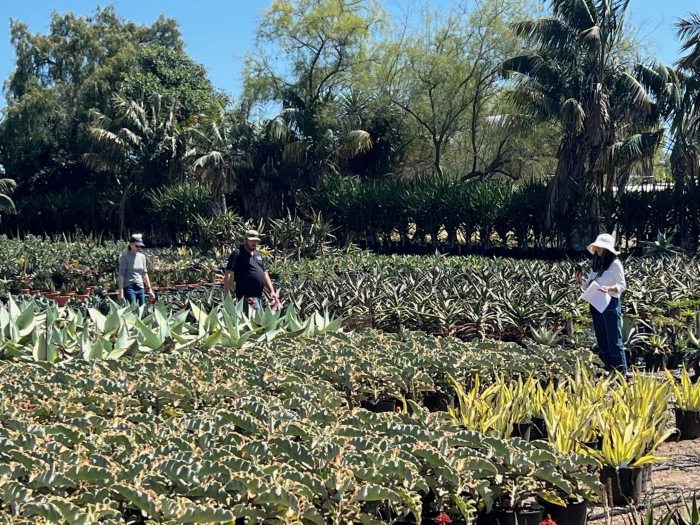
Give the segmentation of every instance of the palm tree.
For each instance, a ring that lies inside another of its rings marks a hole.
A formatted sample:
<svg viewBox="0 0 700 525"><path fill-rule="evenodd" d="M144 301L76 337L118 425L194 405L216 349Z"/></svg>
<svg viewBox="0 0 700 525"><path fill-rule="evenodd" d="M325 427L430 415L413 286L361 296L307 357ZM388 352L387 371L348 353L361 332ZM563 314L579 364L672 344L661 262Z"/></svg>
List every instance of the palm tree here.
<svg viewBox="0 0 700 525"><path fill-rule="evenodd" d="M679 60L678 64L681 69L693 71L697 74L700 73L700 13L691 13L687 19L680 19L676 25L678 37L684 40L682 47L683 51L691 50L688 54Z"/></svg>
<svg viewBox="0 0 700 525"><path fill-rule="evenodd" d="M197 144L195 146L193 167L197 175L210 186L213 210L215 214L223 213L227 210L226 192L232 191L235 187L236 167L241 165L242 157L238 142L240 136L238 132L237 120L233 112L227 110L222 106L213 107L211 112L203 117L198 127L194 130Z"/></svg>
<svg viewBox="0 0 700 525"><path fill-rule="evenodd" d="M13 192L16 187L16 181L12 179L8 178L0 178L0 207L8 209L13 212L16 210L15 205L9 194Z"/></svg>
<svg viewBox="0 0 700 525"><path fill-rule="evenodd" d="M543 121L552 120L559 124L562 134L557 155L557 167L550 182L547 216L549 225L570 222L574 202L581 195L589 201L589 235L597 235L601 226L600 195L616 187L623 191L633 167L640 161L651 158L662 136L652 102L644 88L634 75L623 49L625 39L624 20L629 0L551 0L551 16L520 22L514 25L515 32L525 39L531 49L503 63L503 71L512 81L514 99L519 108Z"/></svg>
<svg viewBox="0 0 700 525"><path fill-rule="evenodd" d="M192 153L190 145L192 131L199 117L190 117L181 121L178 117L179 103L175 100L169 101L158 95L139 100L131 99L121 94L113 96L110 115L96 110L91 111L92 122L88 129L95 149L83 156L85 162L91 168L112 174L121 194L119 209L120 231L125 234L125 207L127 199L137 188L142 189L158 187L165 183L181 182L185 175L185 158Z"/></svg>
<svg viewBox="0 0 700 525"><path fill-rule="evenodd" d="M333 118L324 119L322 115L327 112L329 100L308 102L296 95L294 89L288 89L285 96L284 109L275 117L258 122L248 122L239 128L238 149L241 153L236 171L236 187L238 188L242 213L253 218L279 218L295 206L295 194L297 190L307 190L312 188L326 175L343 171L349 160L372 148L372 141L369 133L356 127L357 122L340 112L334 112Z"/></svg>
<svg viewBox="0 0 700 525"><path fill-rule="evenodd" d="M684 248L691 248L699 232L687 236L686 227L687 212L686 207L688 203L685 197L689 184L697 183L700 172L700 75L689 73L681 69L675 70L671 67L659 64L638 65L638 75L642 83L656 99L656 106L661 116L665 120L668 132L665 148L670 151L671 172L674 182L676 213L676 222L681 238L681 243Z"/></svg>

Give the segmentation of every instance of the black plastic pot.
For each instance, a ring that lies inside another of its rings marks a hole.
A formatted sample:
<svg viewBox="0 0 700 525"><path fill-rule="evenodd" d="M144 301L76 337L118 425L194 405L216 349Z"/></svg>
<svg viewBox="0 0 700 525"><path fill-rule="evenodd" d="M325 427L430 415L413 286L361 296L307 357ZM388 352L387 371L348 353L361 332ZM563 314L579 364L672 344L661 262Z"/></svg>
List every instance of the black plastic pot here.
<svg viewBox="0 0 700 525"><path fill-rule="evenodd" d="M674 370L678 368L682 365L684 358L685 354L682 352L675 351L668 357L667 364L667 370Z"/></svg>
<svg viewBox="0 0 700 525"><path fill-rule="evenodd" d="M645 366L645 370L648 372L663 371L667 369L668 355L666 354L647 354L644 356Z"/></svg>
<svg viewBox="0 0 700 525"><path fill-rule="evenodd" d="M390 412L396 412L397 408L399 406L399 401L393 398L387 398L385 399L381 399L378 401L370 400L362 401L360 405L363 409L364 408L369 411L377 413Z"/></svg>
<svg viewBox="0 0 700 525"><path fill-rule="evenodd" d="M476 519L475 525L491 525L491 514L487 514L483 511L479 513L478 512Z"/></svg>
<svg viewBox="0 0 700 525"><path fill-rule="evenodd" d="M588 502L584 500L579 502L568 501L566 507L552 504L547 502L543 502L544 511L544 515L550 515L553 520L558 524L565 525L586 525L587 523Z"/></svg>
<svg viewBox="0 0 700 525"><path fill-rule="evenodd" d="M682 440L695 439L700 438L700 412L696 411L687 411L676 408L675 409L676 426L680 433L680 439Z"/></svg>
<svg viewBox="0 0 700 525"><path fill-rule="evenodd" d="M641 468L618 468L606 466L601 470L600 479L604 487L604 490L612 504L618 506L623 506L627 505L631 502L639 502L641 498L643 471Z"/></svg>
<svg viewBox="0 0 700 525"><path fill-rule="evenodd" d="M532 509L523 509L515 511L511 510L494 510L490 515L490 525L540 525L540 523L543 519L544 511L543 507L536 507Z"/></svg>
<svg viewBox="0 0 700 525"><path fill-rule="evenodd" d="M449 395L441 392L428 392L423 395L423 405L431 412L446 412L450 408L452 399Z"/></svg>
<svg viewBox="0 0 700 525"><path fill-rule="evenodd" d="M602 438L603 437L599 436L597 438L591 441L585 442L582 443L582 445L586 446L591 449L596 450L601 450L602 448Z"/></svg>
<svg viewBox="0 0 700 525"><path fill-rule="evenodd" d="M532 428L532 423L527 422L525 423L514 423L511 435L513 437L518 437L526 441L530 441Z"/></svg>
<svg viewBox="0 0 700 525"><path fill-rule="evenodd" d="M530 437L530 440L546 440L548 437L548 433L545 421L544 419L537 417L533 417L531 423L532 425Z"/></svg>

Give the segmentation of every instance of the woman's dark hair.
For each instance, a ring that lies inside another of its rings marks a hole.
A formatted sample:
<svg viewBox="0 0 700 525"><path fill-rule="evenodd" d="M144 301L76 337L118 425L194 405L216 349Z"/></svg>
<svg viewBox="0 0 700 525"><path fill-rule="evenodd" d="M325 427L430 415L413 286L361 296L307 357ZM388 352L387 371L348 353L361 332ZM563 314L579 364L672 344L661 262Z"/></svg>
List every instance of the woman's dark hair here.
<svg viewBox="0 0 700 525"><path fill-rule="evenodd" d="M605 248L603 251L603 255L599 256L596 254L593 255L592 269L599 275L606 271L617 257L617 256Z"/></svg>

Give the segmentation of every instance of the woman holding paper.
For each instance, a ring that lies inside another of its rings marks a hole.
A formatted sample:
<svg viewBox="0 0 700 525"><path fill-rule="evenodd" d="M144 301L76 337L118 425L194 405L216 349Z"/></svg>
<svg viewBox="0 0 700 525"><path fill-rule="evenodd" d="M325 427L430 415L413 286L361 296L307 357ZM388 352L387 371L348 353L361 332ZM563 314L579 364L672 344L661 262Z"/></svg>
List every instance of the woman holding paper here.
<svg viewBox="0 0 700 525"><path fill-rule="evenodd" d="M581 271L577 271L576 277L580 284L585 296L589 298L591 313L596 337L600 351L600 356L604 363L606 370L619 372L624 374L628 371L622 334L621 294L626 290L626 284L623 266L618 257L619 253L615 248L613 235L601 234L586 248L593 255L592 270L585 280ZM604 294L608 297L594 297L594 292Z"/></svg>

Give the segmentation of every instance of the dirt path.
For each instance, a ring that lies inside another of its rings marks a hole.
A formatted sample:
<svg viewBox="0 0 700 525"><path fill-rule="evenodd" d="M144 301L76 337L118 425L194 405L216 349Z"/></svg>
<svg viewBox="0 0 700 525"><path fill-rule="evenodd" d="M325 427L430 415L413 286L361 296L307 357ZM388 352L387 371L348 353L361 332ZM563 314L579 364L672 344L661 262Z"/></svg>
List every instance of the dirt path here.
<svg viewBox="0 0 700 525"><path fill-rule="evenodd" d="M663 516L667 511L664 502L672 502L683 496L690 500L694 492L700 493L700 439L691 441L669 442L660 447L659 454L666 458L662 463L654 466L651 483L642 503L648 504L650 502L658 507L655 513L657 518ZM589 511L589 523L598 525L608 523L615 525L625 525L629 523L629 509L617 508L610 509L611 519L606 514L606 509L601 505L596 505Z"/></svg>

